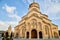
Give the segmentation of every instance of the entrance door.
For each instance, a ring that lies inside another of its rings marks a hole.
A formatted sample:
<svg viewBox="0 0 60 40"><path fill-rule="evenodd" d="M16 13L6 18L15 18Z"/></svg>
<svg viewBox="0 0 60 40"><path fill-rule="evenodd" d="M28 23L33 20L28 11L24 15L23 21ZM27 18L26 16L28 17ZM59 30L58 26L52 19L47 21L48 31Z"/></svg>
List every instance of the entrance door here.
<svg viewBox="0 0 60 40"><path fill-rule="evenodd" d="M29 38L29 32L27 32L27 38Z"/></svg>
<svg viewBox="0 0 60 40"><path fill-rule="evenodd" d="M39 38L42 38L42 32L39 32Z"/></svg>
<svg viewBox="0 0 60 40"><path fill-rule="evenodd" d="M31 32L31 38L37 38L37 32L34 28Z"/></svg>

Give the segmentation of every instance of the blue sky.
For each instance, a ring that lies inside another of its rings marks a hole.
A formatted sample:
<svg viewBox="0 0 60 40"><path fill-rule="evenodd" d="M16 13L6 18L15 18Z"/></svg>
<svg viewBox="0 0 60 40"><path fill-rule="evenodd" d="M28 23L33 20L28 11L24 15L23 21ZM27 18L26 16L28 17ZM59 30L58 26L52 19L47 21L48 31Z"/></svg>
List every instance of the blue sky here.
<svg viewBox="0 0 60 40"><path fill-rule="evenodd" d="M0 0L0 30L7 30L7 29L9 26L10 24L12 27L13 29L18 23L21 19L21 17L22 17L27 14L29 6L33 1L34 0ZM51 22L55 24L58 25L59 31L60 29L60 24L59 26L60 22L60 0L35 0L35 2L39 3L40 7L40 11L44 14L48 15L49 19L53 21Z"/></svg>

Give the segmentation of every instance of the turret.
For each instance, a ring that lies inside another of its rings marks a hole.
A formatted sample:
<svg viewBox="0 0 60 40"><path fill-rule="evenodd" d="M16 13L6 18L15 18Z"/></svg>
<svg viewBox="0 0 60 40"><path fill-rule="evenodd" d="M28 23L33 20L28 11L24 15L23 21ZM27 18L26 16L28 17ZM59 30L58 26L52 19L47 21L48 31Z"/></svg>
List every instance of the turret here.
<svg viewBox="0 0 60 40"><path fill-rule="evenodd" d="M38 3L34 2L30 4L29 7L29 11L33 10L40 11L40 8Z"/></svg>

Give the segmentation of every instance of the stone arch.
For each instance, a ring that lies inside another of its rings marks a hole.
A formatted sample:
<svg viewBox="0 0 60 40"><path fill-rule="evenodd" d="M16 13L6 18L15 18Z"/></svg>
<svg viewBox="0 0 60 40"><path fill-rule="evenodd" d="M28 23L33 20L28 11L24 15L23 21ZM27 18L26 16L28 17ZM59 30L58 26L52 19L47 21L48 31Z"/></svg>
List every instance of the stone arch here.
<svg viewBox="0 0 60 40"><path fill-rule="evenodd" d="M48 34L48 38L50 38L49 29L49 28L46 24L45 27L45 32L47 36Z"/></svg>
<svg viewBox="0 0 60 40"><path fill-rule="evenodd" d="M43 38L42 33L40 30L39 34L39 38Z"/></svg>
<svg viewBox="0 0 60 40"><path fill-rule="evenodd" d="M54 38L58 38L58 33L56 32L54 32Z"/></svg>
<svg viewBox="0 0 60 40"><path fill-rule="evenodd" d="M29 32L27 32L26 35L27 35L26 38L29 38Z"/></svg>
<svg viewBox="0 0 60 40"><path fill-rule="evenodd" d="M33 29L31 32L31 38L37 38L37 30Z"/></svg>

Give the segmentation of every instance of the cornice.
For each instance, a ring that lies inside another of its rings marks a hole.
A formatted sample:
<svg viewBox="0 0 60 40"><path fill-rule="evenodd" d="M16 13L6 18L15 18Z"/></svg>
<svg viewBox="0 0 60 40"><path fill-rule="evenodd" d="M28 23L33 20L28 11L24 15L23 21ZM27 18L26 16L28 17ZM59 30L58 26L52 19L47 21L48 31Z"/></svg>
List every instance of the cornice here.
<svg viewBox="0 0 60 40"><path fill-rule="evenodd" d="M59 26L52 23L52 24L57 27Z"/></svg>
<svg viewBox="0 0 60 40"><path fill-rule="evenodd" d="M30 6L29 9L33 7L35 7L40 9L40 7L34 6Z"/></svg>
<svg viewBox="0 0 60 40"><path fill-rule="evenodd" d="M16 28L18 27L18 25L15 27L13 28Z"/></svg>
<svg viewBox="0 0 60 40"><path fill-rule="evenodd" d="M35 16L34 14L29 17L23 18L19 23L23 21L24 20L26 20L33 16L37 17L37 18L41 19L45 18L47 20L52 21L46 18L41 16L42 17L38 17L38 15Z"/></svg>
<svg viewBox="0 0 60 40"><path fill-rule="evenodd" d="M22 18L22 19L26 17L26 16L25 14Z"/></svg>
<svg viewBox="0 0 60 40"><path fill-rule="evenodd" d="M42 22L49 25L50 26L51 26L50 23L47 22L43 20Z"/></svg>
<svg viewBox="0 0 60 40"><path fill-rule="evenodd" d="M41 18L43 18L51 22L51 20L44 17Z"/></svg>
<svg viewBox="0 0 60 40"><path fill-rule="evenodd" d="M34 15L31 15L31 16L26 19L26 20L34 16L35 17L36 17L42 20L42 18Z"/></svg>
<svg viewBox="0 0 60 40"><path fill-rule="evenodd" d="M19 25L20 26L24 24L26 23L24 22Z"/></svg>
<svg viewBox="0 0 60 40"><path fill-rule="evenodd" d="M45 14L42 14L40 11L41 14L47 17L49 17Z"/></svg>
<svg viewBox="0 0 60 40"><path fill-rule="evenodd" d="M27 15L33 11L38 12L36 13L41 13L37 10L33 10L35 9L32 10L27 13Z"/></svg>
<svg viewBox="0 0 60 40"><path fill-rule="evenodd" d="M33 11L34 11L41 14L42 15L48 17L46 14L42 14L42 13L36 10L32 10L28 12L27 15Z"/></svg>

